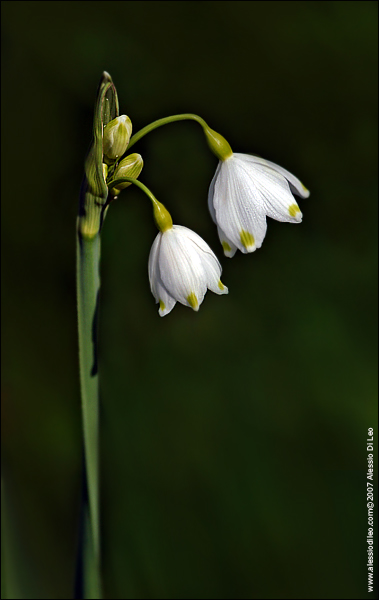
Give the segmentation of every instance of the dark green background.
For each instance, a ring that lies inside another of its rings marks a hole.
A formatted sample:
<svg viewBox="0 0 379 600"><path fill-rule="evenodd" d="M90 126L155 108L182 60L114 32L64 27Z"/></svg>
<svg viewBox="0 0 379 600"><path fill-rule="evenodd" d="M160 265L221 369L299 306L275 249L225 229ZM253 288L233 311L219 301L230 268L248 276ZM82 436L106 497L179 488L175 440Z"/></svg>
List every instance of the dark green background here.
<svg viewBox="0 0 379 600"><path fill-rule="evenodd" d="M216 231L207 210L207 190L217 164L195 122L175 123L152 133L132 149L145 158L141 179L171 211L175 222L196 230L220 256L229 297L208 294L198 314L178 304L164 320L159 317L148 284L147 259L156 231L149 202L138 189L127 189L110 210L103 230L102 287L100 323L103 541L105 587L110 598L366 598L366 436L376 417L376 215L377 2L2 2L2 68L3 397L3 460L13 493L23 558L18 581L28 598L71 598L75 566L81 469L80 402L77 369L75 281L75 220L84 160L91 137L94 98L102 70L110 71L118 90L121 112L130 115L135 132L155 119L180 112L195 112L226 137L235 151L256 153L294 172L312 192L309 199L300 201L304 223L295 227L270 220L264 246L254 254L223 258Z"/></svg>

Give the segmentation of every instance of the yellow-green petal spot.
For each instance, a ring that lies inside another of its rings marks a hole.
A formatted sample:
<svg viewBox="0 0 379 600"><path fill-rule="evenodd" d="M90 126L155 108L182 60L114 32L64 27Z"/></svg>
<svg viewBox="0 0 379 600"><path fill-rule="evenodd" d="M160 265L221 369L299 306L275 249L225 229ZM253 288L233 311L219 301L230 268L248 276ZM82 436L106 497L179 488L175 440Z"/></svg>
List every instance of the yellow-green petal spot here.
<svg viewBox="0 0 379 600"><path fill-rule="evenodd" d="M192 292L186 299L192 309L197 310L199 306L197 298L194 292Z"/></svg>
<svg viewBox="0 0 379 600"><path fill-rule="evenodd" d="M222 245L224 252L231 252L231 248L229 244L225 241L224 242L223 240Z"/></svg>
<svg viewBox="0 0 379 600"><path fill-rule="evenodd" d="M223 161L229 158L233 155L232 149L226 139L208 126L204 126L203 129L209 146L211 150L216 156L219 160Z"/></svg>
<svg viewBox="0 0 379 600"><path fill-rule="evenodd" d="M165 306L164 302L160 299L159 300L159 304L160 310L164 311L166 307Z"/></svg>
<svg viewBox="0 0 379 600"><path fill-rule="evenodd" d="M302 187L303 191L309 194L310 193L308 189L300 182Z"/></svg>
<svg viewBox="0 0 379 600"><path fill-rule="evenodd" d="M241 242L243 246L247 249L255 245L255 240L253 235L247 231L245 230L241 230L240 235Z"/></svg>
<svg viewBox="0 0 379 600"><path fill-rule="evenodd" d="M171 228L173 224L171 216L167 209L160 202L155 199L153 203L154 218L158 228L162 233L166 231Z"/></svg>
<svg viewBox="0 0 379 600"><path fill-rule="evenodd" d="M297 204L291 204L288 209L288 211L291 217L296 217L297 214L300 213L300 210Z"/></svg>
<svg viewBox="0 0 379 600"><path fill-rule="evenodd" d="M220 281L222 280L219 280L218 285L218 286L220 290L224 290L225 288L224 284Z"/></svg>

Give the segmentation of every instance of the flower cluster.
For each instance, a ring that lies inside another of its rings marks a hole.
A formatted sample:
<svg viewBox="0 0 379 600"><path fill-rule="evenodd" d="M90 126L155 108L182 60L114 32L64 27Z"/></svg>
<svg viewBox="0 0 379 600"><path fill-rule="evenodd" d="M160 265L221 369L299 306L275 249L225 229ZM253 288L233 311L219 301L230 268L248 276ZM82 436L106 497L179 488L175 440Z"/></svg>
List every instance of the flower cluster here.
<svg viewBox="0 0 379 600"><path fill-rule="evenodd" d="M118 162L123 153L144 135L159 126L177 120L192 119L201 124L209 147L220 161L209 188L208 203L210 214L217 227L219 237L225 256L232 258L238 249L243 253L250 253L261 247L267 231L267 217L283 222L298 223L302 222L302 214L294 195L304 198L309 197L309 192L295 176L278 165L253 155L234 153L226 140L196 115L187 114L170 117L156 121L131 137L132 123L126 115L114 118L104 129L103 141L104 178L111 181L110 191L114 197L124 188L134 183L144 190L153 202L154 213L159 232L151 248L148 267L151 291L159 307L160 316L166 316L178 302L197 311L201 304L208 289L219 295L228 293L228 289L221 281L221 265L208 244L198 235L186 227L173 224L170 214L142 183L137 180L143 165L142 157L138 154L132 154Z"/></svg>
<svg viewBox="0 0 379 600"><path fill-rule="evenodd" d="M219 237L226 257L233 257L237 249L244 253L252 252L261 247L267 228L266 216L279 221L299 224L303 217L293 194L306 198L310 193L295 176L279 166L255 156L240 154L233 154L227 158L220 161L209 189L208 202L210 214L217 227ZM197 234L185 227L173 225L158 234L153 244L149 258L149 277L152 294L159 303L159 316L167 315L179 301L197 311L208 288L217 294L227 294L228 290L221 281L221 265L208 245Z"/></svg>

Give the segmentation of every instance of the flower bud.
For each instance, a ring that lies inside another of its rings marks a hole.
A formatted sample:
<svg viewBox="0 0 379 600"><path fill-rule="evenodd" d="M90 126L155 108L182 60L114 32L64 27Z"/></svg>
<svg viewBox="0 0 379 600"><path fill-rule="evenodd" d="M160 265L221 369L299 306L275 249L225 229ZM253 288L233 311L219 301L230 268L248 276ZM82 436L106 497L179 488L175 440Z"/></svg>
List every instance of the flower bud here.
<svg viewBox="0 0 379 600"><path fill-rule="evenodd" d="M121 115L108 123L104 129L103 136L103 147L104 161L110 164L113 162L125 152L129 143L132 131L132 123L128 116L124 115Z"/></svg>
<svg viewBox="0 0 379 600"><path fill-rule="evenodd" d="M129 177L135 179L137 179L142 170L143 166L143 160L140 154L135 153L128 156L121 161L117 167L113 175L113 179L118 179L124 177ZM133 184L129 182L124 182L115 187L110 190L111 194L115 196L119 194L121 190Z"/></svg>

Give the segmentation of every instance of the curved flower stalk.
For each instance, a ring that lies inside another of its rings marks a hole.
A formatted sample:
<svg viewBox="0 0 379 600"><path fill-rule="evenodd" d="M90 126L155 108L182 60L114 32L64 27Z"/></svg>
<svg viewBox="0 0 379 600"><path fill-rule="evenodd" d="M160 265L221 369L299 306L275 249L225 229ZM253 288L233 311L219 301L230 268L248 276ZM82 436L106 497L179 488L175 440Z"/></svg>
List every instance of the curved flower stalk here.
<svg viewBox="0 0 379 600"><path fill-rule="evenodd" d="M218 229L218 233L225 255L229 257L233 257L237 249L244 253L252 252L261 247L266 234L267 227L266 216L282 222L300 223L302 219L302 214L293 194L305 198L309 196L309 192L297 178L285 169L271 162L258 157L244 154L235 153L220 161L210 186L208 197L208 203L210 214Z"/></svg>
<svg viewBox="0 0 379 600"><path fill-rule="evenodd" d="M267 229L266 216L281 221L295 223L301 222L302 215L293 193L305 199L310 193L297 178L285 169L269 161L250 155L234 153L226 139L208 126L202 118L195 114L185 113L157 120L137 132L130 140L129 149L146 134L163 125L183 120L192 120L201 125L209 147L213 153L220 161L209 189L208 202L211 215L218 228L219 236L226 256L233 257L237 249L244 253L252 252L261 247Z"/></svg>
<svg viewBox="0 0 379 600"><path fill-rule="evenodd" d="M228 294L228 289L221 281L221 265L209 246L198 234L183 226L174 225L164 231L160 231L155 239L150 252L148 266L150 284L152 293L157 303L159 302L159 315L164 316L171 312L177 302L198 311L208 289L217 294Z"/></svg>
<svg viewBox="0 0 379 600"><path fill-rule="evenodd" d="M85 163L85 174L81 190L77 223L77 292L80 386L81 387L85 490L82 509L82 526L78 572L78 585L84 598L102 598L101 565L100 507L99 496L99 411L97 349L97 318L98 314L100 281L99 273L100 251L100 233L103 216L106 210L108 194L106 182L107 169L103 162L103 132L110 121L117 118L119 112L117 92L110 75L104 71L100 83L95 106L93 130L93 142Z"/></svg>

